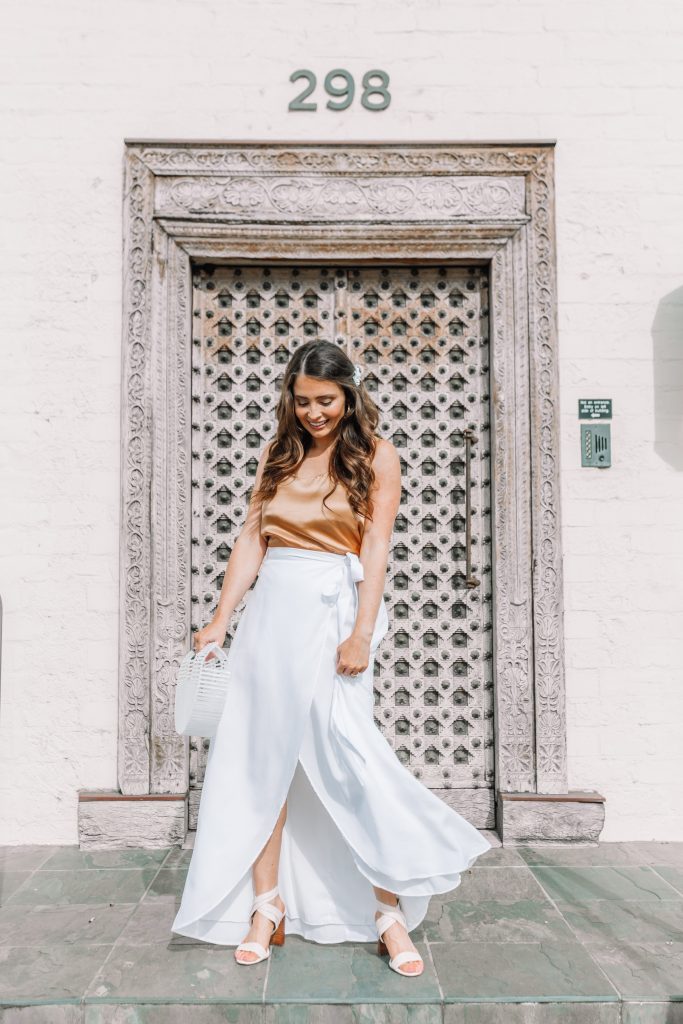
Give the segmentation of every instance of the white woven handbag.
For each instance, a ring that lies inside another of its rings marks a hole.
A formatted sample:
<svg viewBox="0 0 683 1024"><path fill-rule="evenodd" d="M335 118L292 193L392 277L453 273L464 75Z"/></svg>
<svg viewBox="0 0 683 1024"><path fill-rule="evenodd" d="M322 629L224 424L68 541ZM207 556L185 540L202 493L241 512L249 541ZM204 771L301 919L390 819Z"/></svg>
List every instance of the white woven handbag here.
<svg viewBox="0 0 683 1024"><path fill-rule="evenodd" d="M217 643L211 641L198 652L190 651L181 661L177 677L175 701L175 727L177 732L184 735L209 737L215 734L225 703L230 676L227 654ZM206 660L211 652L215 656Z"/></svg>

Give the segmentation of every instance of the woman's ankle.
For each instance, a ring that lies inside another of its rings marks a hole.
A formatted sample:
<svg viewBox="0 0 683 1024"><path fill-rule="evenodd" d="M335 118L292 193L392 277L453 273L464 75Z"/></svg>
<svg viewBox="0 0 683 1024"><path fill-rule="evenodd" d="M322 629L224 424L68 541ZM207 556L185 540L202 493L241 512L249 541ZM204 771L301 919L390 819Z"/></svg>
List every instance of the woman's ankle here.
<svg viewBox="0 0 683 1024"><path fill-rule="evenodd" d="M392 901L399 902L398 896L394 893L389 892L388 890L384 890L373 887L373 890L376 898L379 902L392 903Z"/></svg>

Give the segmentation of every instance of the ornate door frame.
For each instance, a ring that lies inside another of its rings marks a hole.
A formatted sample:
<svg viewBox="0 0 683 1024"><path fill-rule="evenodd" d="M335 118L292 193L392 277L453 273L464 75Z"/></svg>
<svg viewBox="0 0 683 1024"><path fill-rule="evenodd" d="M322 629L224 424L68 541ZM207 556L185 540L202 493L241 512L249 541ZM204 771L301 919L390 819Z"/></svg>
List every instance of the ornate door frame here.
<svg viewBox="0 0 683 1024"><path fill-rule="evenodd" d="M496 779L499 830L510 840L538 837L595 838L602 820L602 798L595 793L567 793L559 443L559 404L554 207L554 143L281 143L163 142L126 140L124 164L124 290L123 299L119 725L118 794L81 794L82 841L117 846L126 828L149 842L175 841L183 833L188 764L187 741L175 733L171 695L174 668L189 646L191 435L190 348L192 341L191 261L427 262L489 265L490 281L491 438ZM105 822L96 800L110 800Z"/></svg>

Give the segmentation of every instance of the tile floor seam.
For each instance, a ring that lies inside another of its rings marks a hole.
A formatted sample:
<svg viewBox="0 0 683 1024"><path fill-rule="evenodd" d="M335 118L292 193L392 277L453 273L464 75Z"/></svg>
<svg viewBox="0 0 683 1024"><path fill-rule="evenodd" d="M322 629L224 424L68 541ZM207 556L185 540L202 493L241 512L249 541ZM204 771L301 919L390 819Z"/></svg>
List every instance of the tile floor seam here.
<svg viewBox="0 0 683 1024"><path fill-rule="evenodd" d="M535 883L540 893L546 897L547 893L540 880L533 871L531 866L525 863L523 866L531 877ZM518 867L514 864L513 868L515 871ZM528 898L532 899L535 897L531 894Z"/></svg>
<svg viewBox="0 0 683 1024"><path fill-rule="evenodd" d="M614 991L620 1002L623 998L621 993L616 986L611 980L599 963L595 960L586 944L582 941L581 937L572 926L562 913L556 902L550 894L544 890L546 897L554 908L556 912L564 922L576 939L577 944L585 951L591 962L605 978L608 984Z"/></svg>
<svg viewBox="0 0 683 1024"><path fill-rule="evenodd" d="M90 867L80 867L73 865L63 868L55 867L47 868L46 864L63 851L77 851L85 854L124 853L128 850L149 854L157 850L165 850L164 857L157 862L159 870L165 866L171 855L177 849L182 849L177 843L168 847L127 847L115 850L104 848L81 846L77 844L59 844L55 846L49 845L45 848L53 850L40 865L33 869L37 871L49 870L62 871L123 870L143 870L147 867L154 867L153 859L148 865L114 866L101 865Z"/></svg>
<svg viewBox="0 0 683 1024"><path fill-rule="evenodd" d="M637 849L635 849L635 852L638 857L642 857L645 858L645 854ZM638 862L642 865L648 866L647 865L647 859L644 859Z"/></svg>
<svg viewBox="0 0 683 1024"><path fill-rule="evenodd" d="M166 863L170 858L173 852L177 849L182 849L178 846L170 846L167 851L166 855L160 863L159 870L166 867Z"/></svg>
<svg viewBox="0 0 683 1024"><path fill-rule="evenodd" d="M46 869L41 866L31 870L29 875L10 895L5 902L0 902L0 909L7 907L10 903L32 880L34 875L48 871L71 873L81 871L111 870L120 871L144 871L145 868L136 867L126 868L52 868ZM16 901L15 906L26 906L32 909L39 907L70 906L83 905L85 904L73 904L68 901L58 904L53 903L47 904L24 904L20 901ZM150 886L154 882L173 849L171 846L164 858L159 864L156 872L150 882ZM149 885L139 901L149 892ZM46 863L54 853L46 856ZM104 905L112 901L108 899L103 901Z"/></svg>
<svg viewBox="0 0 683 1024"><path fill-rule="evenodd" d="M651 869L665 882L673 888L675 892L677 892L683 899L683 887L679 890L676 886L662 875L658 869L658 868L663 867L669 867L669 865L650 865Z"/></svg>
<svg viewBox="0 0 683 1024"><path fill-rule="evenodd" d="M680 845L681 841L674 840L672 841L645 840L631 842L634 847L649 845L647 846L673 846L677 844ZM635 852L638 856L644 858L641 863L646 866L652 866L653 856L645 851L641 851L636 848ZM628 841L624 841L624 845L629 845Z"/></svg>
<svg viewBox="0 0 683 1024"><path fill-rule="evenodd" d="M430 962L431 962L438 989L440 1004L442 1008L442 1018L443 1020L444 995L431 948L430 942L427 938L425 932L425 945L427 949Z"/></svg>
<svg viewBox="0 0 683 1024"><path fill-rule="evenodd" d="M30 882L34 874L40 869L35 868L30 871L28 876L10 895L4 902L0 902L0 908L7 906L14 896L26 885Z"/></svg>
<svg viewBox="0 0 683 1024"><path fill-rule="evenodd" d="M156 872L150 880L148 885L137 901L135 909L126 922L126 924L112 944L109 952L85 986L82 998L84 1006L87 994L89 989L93 984L98 975L104 968L111 957L119 942L124 931L131 919L139 908L142 902L156 880L166 858L163 859ZM169 856L171 851L169 850L167 856Z"/></svg>
<svg viewBox="0 0 683 1024"><path fill-rule="evenodd" d="M651 865L643 865L650 874L659 879L668 887L679 896L680 895L673 885L670 884L666 879L659 875ZM627 875L622 873L623 871L623 866L617 866L619 867L613 868L620 877L630 881L634 881ZM664 902L668 902L668 900L662 900L662 898L658 896L657 901L661 900ZM643 892L648 892L650 891L644 888Z"/></svg>
<svg viewBox="0 0 683 1024"><path fill-rule="evenodd" d="M595 928L582 931L572 924L575 906L575 902L571 899L562 900L560 896L552 896L532 870L539 867L564 868L570 869L579 867L584 873L586 868L612 868L616 877L634 882L632 875L636 874L636 881L643 882L645 878L664 883L659 887L665 890L665 898L647 899L637 898L613 900L604 898L576 901L585 904L594 904L596 912L598 907L602 908L600 916L607 915L607 924L611 926L614 922L610 920L609 909L611 904L618 902L635 911L641 911L636 916L644 921L652 920L653 924L658 910L672 908L671 915L681 903L681 895L677 887L660 873L660 869L671 868L674 876L678 880L676 872L682 865L677 865L675 854L668 852L664 854L655 849L654 855L639 851L636 856L641 857L649 856L658 860L672 860L671 864L629 864L625 862L618 864L539 864L531 865L524 863L504 864L495 865L501 868L526 867L535 879L534 895L528 898L532 900L542 900L557 914L564 927L568 930L569 942L576 950L583 949L593 969L597 968L596 974L608 982L608 991L616 994L593 998L587 997L589 1001L619 1006L616 1017L610 1016L609 1020L633 1024L633 1019L629 1011L629 1007L652 1004L665 1009L678 1001L675 995L658 994L651 996L626 996L619 992L620 980L612 982L606 972L592 954L592 949L599 950L600 942L591 944L590 939L592 934L596 938ZM440 1005L439 1018L434 1010L434 1020L446 1021L445 1009L451 1004L446 1004L440 979L436 969L432 945L447 947L452 944L454 954L461 948L464 940L429 940L425 937L424 942L430 962L434 971ZM163 871L167 872L174 866L169 862L174 853L174 847L167 849L162 860L157 864L149 865L155 869L143 894L134 902L128 902L124 905L129 909L129 914L121 932L125 930L134 914L141 908L142 903L159 879L159 874ZM74 996L70 999L55 1001L55 1005L66 1002L74 1008L79 1007L77 1019L80 1024L85 1021L88 1011L87 1007L92 1003L109 1002L106 998L91 996L85 994L96 978L97 974L90 978L83 994ZM259 1013L254 1015L254 1020L264 1024L269 1021L270 1005L277 1006L277 1004L266 1004L266 986L269 986L269 976L271 965L269 957L263 988L263 996L260 1003L249 1003L253 1007L259 1006ZM120 933L113 942L91 942L87 944L96 949L100 947L111 946L109 953L98 967L98 972L104 970L115 949L122 945L125 937ZM15 903L4 906L19 906L30 913L39 908L54 909L58 906L64 909L78 907L78 904L27 904ZM44 866L38 866L27 872L27 877L16 891L25 891L22 886L34 884L36 873L45 873ZM79 877L83 877L83 871L91 872L92 869L73 868L73 873ZM134 870L141 871L140 867L134 866L130 868L104 869L109 873L113 870L129 871ZM616 946L628 945L628 940L616 938L612 942ZM652 890L639 888L638 893L643 896L652 896ZM53 1001L40 1000L36 998L35 1005L53 1005ZM629 867L638 868L647 867L649 872L646 876L641 870L629 872ZM51 868L47 871L68 872L68 868ZM602 872L588 872L594 879L601 876ZM138 997L130 997L130 1003L145 1001ZM25 950L32 947L14 946L8 948ZM51 856L49 851L41 865L45 865ZM7 1005L7 999L0 999L0 1006ZM168 906L168 900L155 902ZM26 1005L34 1005L34 1000L28 1000ZM474 870L485 870L484 864ZM344 1004L344 999L339 999L340 1006ZM435 992L433 1006L437 1005ZM410 1003L410 999L406 998L403 1003ZM112 1003L122 1001L113 998ZM173 999L168 999L169 1004L173 1004ZM667 993L669 982L665 982ZM667 928L666 921L661 928ZM600 940L602 931L596 937ZM570 1000L576 1003L576 996ZM534 940L529 939L529 944L533 944ZM120 908L125 904L116 904ZM625 980L630 984L630 977ZM516 874L514 878L522 878ZM18 1003L25 1002L18 999ZM565 909L561 910L559 904ZM549 880L544 884L550 884ZM161 915L165 918L165 912ZM493 880L491 875L491 885Z"/></svg>
<svg viewBox="0 0 683 1024"><path fill-rule="evenodd" d="M271 954L267 959L265 975L263 985L261 1002L263 1007L263 1019L265 1022L266 1015L267 995L267 991L270 972L272 956L272 946L271 949ZM282 950L286 947L283 945Z"/></svg>
<svg viewBox="0 0 683 1024"><path fill-rule="evenodd" d="M121 874L135 871L139 872L147 870L147 868L138 866L126 867L113 867L99 866L88 868L63 868L35 869L36 873L45 873L49 872L70 874L76 872L81 872L89 874L99 871L106 871L119 873ZM157 870L162 870L162 865L160 864ZM173 870L171 867L164 870Z"/></svg>

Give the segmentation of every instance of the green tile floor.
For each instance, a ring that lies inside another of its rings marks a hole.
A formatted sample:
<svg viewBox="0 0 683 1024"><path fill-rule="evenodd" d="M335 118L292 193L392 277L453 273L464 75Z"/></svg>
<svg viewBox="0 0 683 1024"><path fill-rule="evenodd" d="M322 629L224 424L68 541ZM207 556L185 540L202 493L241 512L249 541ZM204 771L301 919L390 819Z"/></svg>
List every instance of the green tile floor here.
<svg viewBox="0 0 683 1024"><path fill-rule="evenodd" d="M488 833L495 847L466 874L457 890L433 899L426 919L412 934L427 966L419 979L401 978L376 956L373 942L320 946L293 935L262 964L243 968L234 963L232 949L191 940L170 932L191 851L186 849L87 851L72 847L0 847L0 1024L214 1024L227 1021L242 1024L460 1024L683 1024L683 843L606 843L594 846L502 846Z"/></svg>

